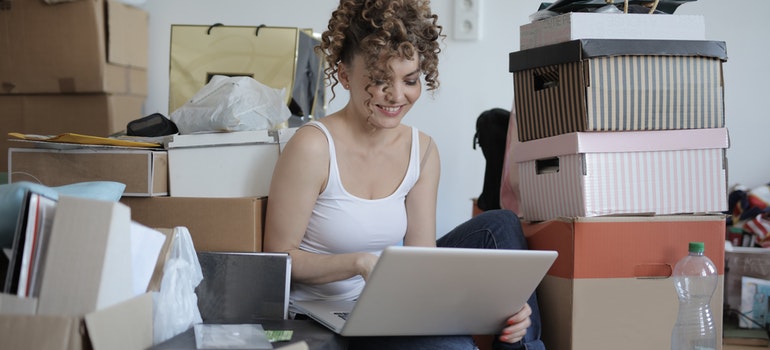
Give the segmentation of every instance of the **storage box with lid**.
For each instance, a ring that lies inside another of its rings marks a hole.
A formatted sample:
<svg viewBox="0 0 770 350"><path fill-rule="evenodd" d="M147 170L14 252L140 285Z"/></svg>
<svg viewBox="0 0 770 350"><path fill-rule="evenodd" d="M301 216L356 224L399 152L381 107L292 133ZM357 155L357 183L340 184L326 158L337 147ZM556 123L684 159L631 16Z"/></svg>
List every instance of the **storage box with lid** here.
<svg viewBox="0 0 770 350"><path fill-rule="evenodd" d="M0 11L0 27L4 28L4 40L0 42L0 94L76 93L106 93L140 95L145 96L147 92L148 13L142 9L113 0L81 0L47 4L43 1L10 1L7 9Z"/></svg>
<svg viewBox="0 0 770 350"><path fill-rule="evenodd" d="M559 251L559 256L539 286L538 297L542 321L542 339L548 349L596 350L625 349L630 350L669 349L672 329L677 317L678 300L671 274L675 263L688 254L688 243L692 241L705 242L705 253L716 265L720 283L711 301L711 310L721 345L724 268L724 216L716 215L661 216L570 218L559 218L539 223L523 222L522 226L530 249Z"/></svg>
<svg viewBox="0 0 770 350"><path fill-rule="evenodd" d="M279 136L275 131L265 130L175 135L166 145L168 156L170 195L176 197L263 197L268 195L272 174L280 152Z"/></svg>
<svg viewBox="0 0 770 350"><path fill-rule="evenodd" d="M520 49L524 50L579 39L632 39L655 40L705 40L705 21L703 15L684 15L624 13L574 12L568 12L532 22L520 26Z"/></svg>
<svg viewBox="0 0 770 350"><path fill-rule="evenodd" d="M726 149L729 144L727 128L708 128L703 129L608 132L577 132L517 143L511 158L518 166L520 198L520 215L527 221L541 221L561 217L586 217L627 214L653 214L660 215L723 212L727 210L726 167Z"/></svg>
<svg viewBox="0 0 770 350"><path fill-rule="evenodd" d="M509 71L513 73L515 107L519 138L522 142L571 132L592 131L665 130L674 129L715 128L724 127L724 108L722 64L727 58L725 42L715 41L589 39L583 39L509 53Z"/></svg>
<svg viewBox="0 0 770 350"><path fill-rule="evenodd" d="M167 151L160 149L147 149L124 147L111 147L50 143L38 143L48 148L30 148L14 147L9 149L9 182L27 181L50 186L60 186L74 183L92 181L113 181L122 183L126 186L123 195L144 197L151 196L168 196L168 176Z"/></svg>

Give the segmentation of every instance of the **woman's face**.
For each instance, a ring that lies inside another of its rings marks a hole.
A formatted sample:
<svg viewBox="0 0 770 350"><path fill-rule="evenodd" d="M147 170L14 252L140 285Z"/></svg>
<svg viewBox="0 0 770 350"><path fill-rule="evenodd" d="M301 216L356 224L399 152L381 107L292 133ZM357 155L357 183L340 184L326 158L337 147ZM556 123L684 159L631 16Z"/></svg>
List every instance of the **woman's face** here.
<svg viewBox="0 0 770 350"><path fill-rule="evenodd" d="M390 61L390 67L393 73L393 80L388 82L380 81L371 82L369 74L366 70L364 59L358 54L351 65L341 65L340 74L342 85L350 91L350 98L349 105L357 115L365 118L369 124L378 128L392 128L398 126L403 118L420 96L422 91L421 73L417 57L410 60L396 58ZM371 85L366 92L366 90L367 85Z"/></svg>

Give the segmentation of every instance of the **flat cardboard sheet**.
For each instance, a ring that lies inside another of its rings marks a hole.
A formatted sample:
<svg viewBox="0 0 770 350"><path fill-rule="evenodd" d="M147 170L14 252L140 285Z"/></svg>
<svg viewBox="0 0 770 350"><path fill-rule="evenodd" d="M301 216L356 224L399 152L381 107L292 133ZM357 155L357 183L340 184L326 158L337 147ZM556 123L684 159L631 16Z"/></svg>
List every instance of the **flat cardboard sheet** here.
<svg viewBox="0 0 770 350"><path fill-rule="evenodd" d="M43 274L43 280L38 303L38 314L77 317L126 301L133 297L130 246L130 208L120 203L65 196L59 196Z"/></svg>

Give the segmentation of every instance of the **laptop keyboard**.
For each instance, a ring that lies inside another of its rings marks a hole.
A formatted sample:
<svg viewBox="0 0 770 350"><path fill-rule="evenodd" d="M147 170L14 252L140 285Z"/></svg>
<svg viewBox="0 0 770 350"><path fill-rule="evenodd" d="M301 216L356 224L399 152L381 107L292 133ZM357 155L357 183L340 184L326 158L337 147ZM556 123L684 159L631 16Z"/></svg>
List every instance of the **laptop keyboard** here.
<svg viewBox="0 0 770 350"><path fill-rule="evenodd" d="M349 312L335 312L333 313L344 320L348 320L347 319L349 315Z"/></svg>

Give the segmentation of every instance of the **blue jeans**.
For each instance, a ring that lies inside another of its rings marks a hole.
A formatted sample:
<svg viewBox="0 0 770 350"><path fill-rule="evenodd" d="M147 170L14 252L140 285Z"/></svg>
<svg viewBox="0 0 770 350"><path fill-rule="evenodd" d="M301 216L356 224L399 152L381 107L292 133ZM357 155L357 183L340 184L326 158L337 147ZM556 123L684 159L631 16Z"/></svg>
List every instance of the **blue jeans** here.
<svg viewBox="0 0 770 350"><path fill-rule="evenodd" d="M437 240L437 247L450 247L496 249L528 249L518 218L512 211L501 209L486 211L468 220ZM475 345L471 336L420 336L398 337L349 337L349 349L444 349L449 350L474 349ZM535 292L527 301L533 311L530 317L532 323L523 340L514 344L500 342L496 335L493 345L494 349L501 350L511 349L546 350L540 338L541 332L541 322L539 309Z"/></svg>

